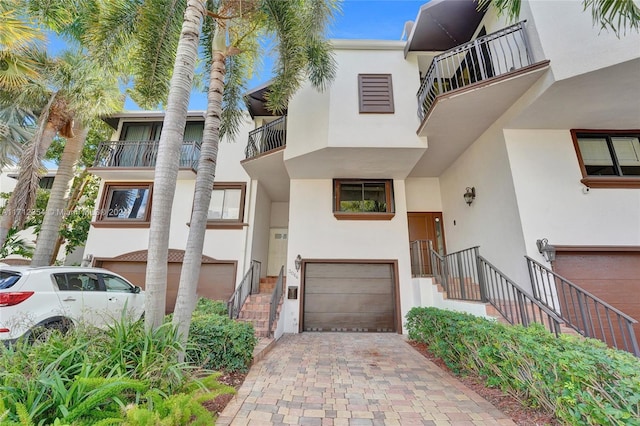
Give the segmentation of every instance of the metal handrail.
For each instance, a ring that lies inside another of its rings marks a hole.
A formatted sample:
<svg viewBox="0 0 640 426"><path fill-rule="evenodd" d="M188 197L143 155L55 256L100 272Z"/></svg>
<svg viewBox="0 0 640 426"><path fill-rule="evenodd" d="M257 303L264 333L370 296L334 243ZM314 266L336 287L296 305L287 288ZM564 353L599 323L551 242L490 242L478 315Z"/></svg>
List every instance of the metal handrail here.
<svg viewBox="0 0 640 426"><path fill-rule="evenodd" d="M529 257L525 256L529 271L534 297L562 318L565 323L583 336L598 339L613 347L624 350L640 357L640 351L633 327L638 321L599 298Z"/></svg>
<svg viewBox="0 0 640 426"><path fill-rule="evenodd" d="M419 119L422 121L439 95L468 86L475 83L509 73L533 64L531 52L524 27L526 21L522 21L493 33L481 37L448 50L439 55L435 56L424 78L417 94Z"/></svg>
<svg viewBox="0 0 640 426"><path fill-rule="evenodd" d="M250 132L249 131L248 143L245 149L245 158L248 159L264 153L268 152L286 145L286 126L287 116L283 116Z"/></svg>
<svg viewBox="0 0 640 426"><path fill-rule="evenodd" d="M151 168L155 168L159 147L159 140L141 140L139 141L105 141L98 144L95 160L93 166L97 168L102 167ZM201 141L184 141L181 147L180 156L180 167L197 170L198 161L200 156Z"/></svg>
<svg viewBox="0 0 640 426"><path fill-rule="evenodd" d="M411 270L413 277L428 276L432 275L432 267L431 256L429 255L432 245L432 240L415 240L410 242L410 248Z"/></svg>
<svg viewBox="0 0 640 426"><path fill-rule="evenodd" d="M273 324L274 324L278 306L282 297L284 290L284 264L280 270L276 284L272 293L270 304L269 325L268 332L271 337L273 330Z"/></svg>
<svg viewBox="0 0 640 426"><path fill-rule="evenodd" d="M259 283L261 271L261 262L256 260L252 260L249 268L246 272L241 281L230 298L227 303L228 312L230 319L237 319L244 304L249 295L257 293L259 290Z"/></svg>
<svg viewBox="0 0 640 426"><path fill-rule="evenodd" d="M477 246L440 256L431 248L434 269L438 268L437 275L441 284L447 293L447 298L459 300L486 302L482 277L479 273L478 265L476 261L478 254L479 247Z"/></svg>
<svg viewBox="0 0 640 426"><path fill-rule="evenodd" d="M489 303L511 324L520 324L526 327L533 323L539 323L544 325L553 333L558 336L560 332L560 326L564 321L551 309L531 296L483 257L479 255L477 257L478 264L483 276L486 294Z"/></svg>

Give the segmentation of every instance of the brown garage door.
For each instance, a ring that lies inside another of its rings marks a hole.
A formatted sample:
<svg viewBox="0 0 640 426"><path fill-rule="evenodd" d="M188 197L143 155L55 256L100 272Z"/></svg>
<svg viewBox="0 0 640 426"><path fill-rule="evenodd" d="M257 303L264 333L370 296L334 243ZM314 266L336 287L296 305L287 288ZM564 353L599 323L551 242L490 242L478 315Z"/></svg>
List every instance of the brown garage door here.
<svg viewBox="0 0 640 426"><path fill-rule="evenodd" d="M235 288L236 263L232 261L217 261L213 263L202 263L198 286L197 295L211 299L227 301L231 296ZM134 284L144 288L146 273L146 261L136 260L141 256L132 256L135 260L127 260L120 256L114 259L102 259L96 261L96 265L122 275ZM182 263L180 253L175 254L176 250L169 260L180 260L180 262L172 261L168 262L168 275L166 309L167 314L172 312L176 301Z"/></svg>
<svg viewBox="0 0 640 426"><path fill-rule="evenodd" d="M392 263L306 263L305 267L304 294L303 330L308 331L396 331L395 281Z"/></svg>
<svg viewBox="0 0 640 426"><path fill-rule="evenodd" d="M558 252L553 267L555 272L573 282L582 288L595 295L636 320L640 320L640 252L568 252ZM636 324L634 328L637 339L640 341L640 325Z"/></svg>

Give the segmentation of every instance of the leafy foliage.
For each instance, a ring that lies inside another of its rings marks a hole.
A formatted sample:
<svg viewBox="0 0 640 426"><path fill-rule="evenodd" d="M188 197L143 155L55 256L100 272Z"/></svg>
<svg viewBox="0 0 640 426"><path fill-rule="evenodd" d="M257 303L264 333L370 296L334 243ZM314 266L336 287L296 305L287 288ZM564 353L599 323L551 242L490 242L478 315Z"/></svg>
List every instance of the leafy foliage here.
<svg viewBox="0 0 640 426"><path fill-rule="evenodd" d="M411 339L428 344L431 351L443 359L452 370L460 374L472 372L485 377L488 385L498 387L520 399L525 404L543 407L562 421L577 425L638 425L640 417L640 360L628 353L608 348L600 341L563 335L558 338L548 332L540 325L533 325L527 328L504 325L470 315L431 308L413 308L407 316L407 328Z"/></svg>
<svg viewBox="0 0 640 426"><path fill-rule="evenodd" d="M151 332L146 332L141 322L131 323L123 320L105 331L79 327L64 334L52 332L47 341L32 343L21 341L8 347L0 344L0 370L4 372L0 377L0 423L7 426L44 424L65 425L209 425L214 423L214 418L201 404L220 395L233 393L234 389L216 382L217 375L196 379L194 367L177 362L177 356L183 349L176 337L175 329L168 323Z"/></svg>
<svg viewBox="0 0 640 426"><path fill-rule="evenodd" d="M201 297L193 314L189 332L187 348L187 359L193 364L212 369L230 371L246 371L252 359L253 350L257 342L253 327L250 323L231 320L226 314L226 307L220 302L213 302Z"/></svg>

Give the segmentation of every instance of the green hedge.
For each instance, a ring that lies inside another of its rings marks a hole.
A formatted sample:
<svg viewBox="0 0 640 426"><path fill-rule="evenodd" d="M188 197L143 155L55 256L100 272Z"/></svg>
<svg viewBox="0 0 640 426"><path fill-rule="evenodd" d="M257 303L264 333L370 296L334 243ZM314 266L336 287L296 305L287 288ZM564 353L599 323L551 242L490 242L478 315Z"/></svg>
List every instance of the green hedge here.
<svg viewBox="0 0 640 426"><path fill-rule="evenodd" d="M187 348L187 358L190 363L210 369L229 371L246 371L250 365L253 355L253 351L257 342L253 327L250 323L231 320L226 313L226 306L221 302L216 302L201 298L192 317Z"/></svg>
<svg viewBox="0 0 640 426"><path fill-rule="evenodd" d="M527 328L505 325L470 315L431 308L414 308L407 314L407 328L410 339L428 344L431 351L443 359L454 372L461 374L472 372L486 378L487 385L498 387L520 399L526 405L543 407L565 423L579 425L640 425L640 360L629 353L607 348L602 342L563 334L558 339L538 324Z"/></svg>

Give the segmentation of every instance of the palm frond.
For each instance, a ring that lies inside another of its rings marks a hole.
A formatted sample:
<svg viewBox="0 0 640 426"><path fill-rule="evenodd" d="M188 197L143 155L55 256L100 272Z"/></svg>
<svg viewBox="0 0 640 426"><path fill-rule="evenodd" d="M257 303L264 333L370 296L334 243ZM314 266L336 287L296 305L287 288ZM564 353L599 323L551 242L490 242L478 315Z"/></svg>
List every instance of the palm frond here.
<svg viewBox="0 0 640 426"><path fill-rule="evenodd" d="M601 29L611 29L616 35L625 34L628 29L640 31L640 6L633 0L584 0L584 10L591 9L593 21L595 25L599 25Z"/></svg>
<svg viewBox="0 0 640 426"><path fill-rule="evenodd" d="M510 22L515 22L518 18L520 14L521 4L521 0L478 0L477 10L487 10L491 5L495 8L499 16L506 15Z"/></svg>
<svg viewBox="0 0 640 426"><path fill-rule="evenodd" d="M11 226L22 227L27 218L28 211L32 208L35 203L40 178L43 173L42 159L48 146L42 146L40 142L42 139L44 132L49 120L49 110L56 100L56 93L50 99L38 120L38 124L33 138L27 145L23 151L19 164L20 169L16 186L8 202L7 207L13 214L13 222Z"/></svg>
<svg viewBox="0 0 640 426"><path fill-rule="evenodd" d="M141 12L137 23L136 39L138 48L136 52L136 62L134 66L134 89L131 93L132 98L140 105L146 108L153 108L159 103L165 102L167 97L179 38L183 21L183 15L186 8L186 0L155 0L147 2Z"/></svg>
<svg viewBox="0 0 640 426"><path fill-rule="evenodd" d="M31 111L25 110L13 104L8 104L0 107L0 166L3 167L8 164L14 164L19 157L26 142L32 139L34 132L33 126L35 117Z"/></svg>
<svg viewBox="0 0 640 426"><path fill-rule="evenodd" d="M248 62L251 56L247 54L241 54L228 57L226 63L226 71L225 86L223 94L223 105L221 117L220 138L226 135L231 139L235 138L245 117L243 109L244 104L243 95L246 90L246 86L247 76L250 69Z"/></svg>

